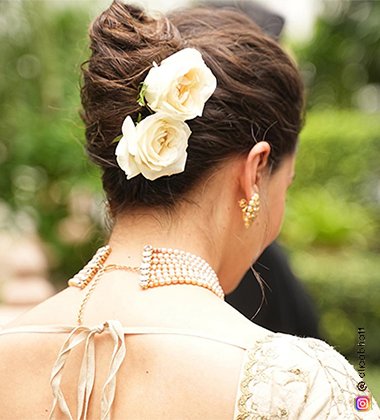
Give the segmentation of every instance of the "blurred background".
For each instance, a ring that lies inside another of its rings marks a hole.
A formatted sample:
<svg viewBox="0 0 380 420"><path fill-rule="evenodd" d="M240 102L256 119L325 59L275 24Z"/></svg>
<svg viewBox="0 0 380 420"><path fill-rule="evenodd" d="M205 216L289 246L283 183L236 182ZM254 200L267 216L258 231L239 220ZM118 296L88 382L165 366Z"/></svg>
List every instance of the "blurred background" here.
<svg viewBox="0 0 380 420"><path fill-rule="evenodd" d="M365 328L366 381L376 397L380 399L380 73L380 1L266 0L258 1L287 19L281 44L298 62L307 90L308 111L306 125L302 133L295 181L289 192L285 219L279 241L286 250L293 270L314 301L319 314L320 330L323 338L343 354L357 367L358 328ZM80 77L79 65L89 57L87 32L90 21L110 4L112 0L42 1L0 0L0 325L66 287L68 279L82 267L105 241L107 228L104 218L105 205L98 171L89 163L83 150L84 128L78 114L80 107L79 89ZM138 1L146 9L163 11L196 3L176 0Z"/></svg>

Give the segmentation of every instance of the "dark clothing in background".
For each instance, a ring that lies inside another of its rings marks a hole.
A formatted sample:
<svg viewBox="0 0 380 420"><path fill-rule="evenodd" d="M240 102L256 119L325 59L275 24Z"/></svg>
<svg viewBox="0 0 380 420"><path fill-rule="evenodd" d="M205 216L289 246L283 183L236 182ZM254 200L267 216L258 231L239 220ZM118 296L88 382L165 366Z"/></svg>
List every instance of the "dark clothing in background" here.
<svg viewBox="0 0 380 420"><path fill-rule="evenodd" d="M212 7L219 8L228 8L237 9L245 14L259 26L264 32L275 40L278 41L285 23L284 17L260 4L251 1L239 0L229 1L221 0L203 0L197 3L204 4Z"/></svg>
<svg viewBox="0 0 380 420"><path fill-rule="evenodd" d="M254 265L255 269L269 286L271 290L264 284L265 298L261 309L252 322L276 332L280 332L303 336L321 338L318 331L318 319L314 308L311 304L310 299L302 285L295 277L290 268L285 255L280 246L275 242L267 248ZM237 288L231 293L227 295L225 300L250 320L261 304L262 293L257 280L250 269Z"/></svg>

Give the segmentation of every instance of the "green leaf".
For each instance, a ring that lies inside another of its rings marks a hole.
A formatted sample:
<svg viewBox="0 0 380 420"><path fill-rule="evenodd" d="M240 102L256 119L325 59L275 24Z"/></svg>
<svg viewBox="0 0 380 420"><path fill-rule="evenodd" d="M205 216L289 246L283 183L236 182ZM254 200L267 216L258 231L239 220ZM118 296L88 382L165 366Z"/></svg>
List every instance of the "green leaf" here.
<svg viewBox="0 0 380 420"><path fill-rule="evenodd" d="M145 97L144 97L147 87L147 85L143 82L141 82L140 85L141 87L138 95L137 96L137 103L141 106L146 106Z"/></svg>
<svg viewBox="0 0 380 420"><path fill-rule="evenodd" d="M139 112L138 117L136 123L137 124L141 122L142 118L141 112L140 114Z"/></svg>
<svg viewBox="0 0 380 420"><path fill-rule="evenodd" d="M119 142L123 136L124 135L120 135L116 137L111 143L111 144Z"/></svg>

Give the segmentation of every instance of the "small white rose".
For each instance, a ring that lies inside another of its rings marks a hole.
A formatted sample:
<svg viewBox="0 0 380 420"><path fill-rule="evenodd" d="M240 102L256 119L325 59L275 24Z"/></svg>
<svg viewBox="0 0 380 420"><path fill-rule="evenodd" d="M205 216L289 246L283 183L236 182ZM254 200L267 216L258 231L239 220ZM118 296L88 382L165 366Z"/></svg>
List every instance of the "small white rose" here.
<svg viewBox="0 0 380 420"><path fill-rule="evenodd" d="M171 118L170 116L158 112L145 118L135 126L130 116L126 117L123 123L122 130L123 136L117 146L115 153L118 164L126 174L128 180L141 173L146 178L152 180L165 175L170 175L184 171L187 155L186 149L188 145L188 141L191 131L187 124L180 120Z"/></svg>
<svg viewBox="0 0 380 420"><path fill-rule="evenodd" d="M146 86L145 94L145 98L151 109L157 112L159 111L170 115L175 118L186 120L201 116L206 102L216 89L217 82L215 77L209 68L205 64L199 51L192 48L186 48L170 56L162 61L160 66L154 65L150 70L144 82Z"/></svg>

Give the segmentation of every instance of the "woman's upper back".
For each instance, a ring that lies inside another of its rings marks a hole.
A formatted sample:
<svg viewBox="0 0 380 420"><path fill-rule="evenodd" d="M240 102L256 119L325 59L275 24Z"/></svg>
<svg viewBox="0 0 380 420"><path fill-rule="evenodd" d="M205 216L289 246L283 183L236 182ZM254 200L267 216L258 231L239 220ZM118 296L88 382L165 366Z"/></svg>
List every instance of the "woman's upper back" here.
<svg viewBox="0 0 380 420"><path fill-rule="evenodd" d="M226 304L210 293L211 297L206 314L204 305L194 308L193 323L182 304L182 313L162 301L166 308L151 304L149 309L150 315L140 308L115 309L113 325L119 328L125 327L125 355L117 373L115 396L111 414L112 419L192 419L233 419L240 375L246 347L257 338L267 335L269 331L251 323ZM61 347L68 338L67 329L59 333L20 332L0 335L0 380L1 386L0 419L47 418L52 406L53 399L50 381L53 367L61 350L61 363L65 362L62 372L61 389L73 417L77 415L78 382L87 340L91 330L95 353L94 365L95 371L94 386L89 404L88 418L100 418L101 397L103 387L109 376L109 368L113 351L121 348L121 339L116 347L109 328L102 332L93 327L102 324L98 319L111 319L105 308L113 307L112 300L107 305L107 295L101 292L101 283L100 290L89 302L84 323L90 326L83 341L74 346L70 352L65 352ZM7 325L6 329L30 326L64 325L75 327L77 310L81 299L79 291L68 288ZM179 334L158 334L160 329L181 330ZM151 325L151 331L146 334L130 334L129 326L145 333ZM91 341L86 359L91 362ZM97 304L97 297L103 297L103 305ZM195 287L189 286L196 294ZM80 329L74 336L79 337ZM73 344L74 334L69 343ZM206 319L201 326L201 318ZM87 376L85 382L91 383Z"/></svg>
<svg viewBox="0 0 380 420"><path fill-rule="evenodd" d="M112 381L113 373L117 374L117 379L112 409L111 418L155 419L180 418L221 418L232 419L239 378L240 369L244 352L241 348L215 341L187 336L180 336L168 334L126 335L124 349L121 343L116 348L108 333L94 336L95 359L91 362L91 349L87 349L87 357L83 356L85 349L85 340L74 348L66 360L64 351L57 357L65 337L60 334L50 334L44 340L39 333L19 333L13 337L7 336L1 337L4 347L0 352L2 360L1 378L3 398L1 404L2 418L12 418L25 419L48 417L52 404L50 378L63 374L61 384L56 385L55 392L59 393L59 385L73 417L77 415L77 406L81 391L93 385L92 397L88 407L88 418L100 418L102 390L107 381ZM120 368L117 364L111 362L112 354L116 349L117 355L122 355ZM111 407L112 393L107 389L104 396L108 401L107 406ZM88 369L80 381L79 377L83 361ZM96 374L91 380L91 369ZM87 404L82 404L83 411Z"/></svg>
<svg viewBox="0 0 380 420"><path fill-rule="evenodd" d="M356 396L370 396L369 391L359 392L356 387L360 379L354 368L330 346L320 340L295 337L286 334L272 333L247 321L228 305L218 306L217 301L210 300L209 309L215 312L204 325L184 325L178 312L177 334L159 334L159 325L152 320L153 327L148 334L133 334L124 317L123 322L112 320L104 330L99 323L87 322L84 340L72 348L70 354L62 346L65 340L73 346L74 336L68 341L68 333L21 333L0 335L0 378L1 390L0 411L2 419L33 419L48 418L53 400L50 379L55 364L55 378L62 372L61 390L74 419L78 414L78 382L91 387L91 368L95 371L93 388L88 406L87 419L101 418L101 406L111 407L110 419L253 419L260 418L309 419L379 419L380 413L376 402L372 399L372 411L360 413L354 407ZM75 325L63 317L67 309L63 304L72 302L72 291L67 290L40 305L9 326L49 324ZM131 334L125 334L125 356L121 357L123 344L116 337L122 327ZM91 339L85 351L85 342L91 334L94 341L94 363L91 362ZM87 373L80 379L80 373L85 352L87 354ZM113 375L116 371L114 402L110 401ZM143 320L140 332L148 331L147 320ZM114 359L113 370L109 371L114 351L119 361ZM54 307L57 315L44 319L39 318L52 313ZM57 408L55 418L70 418L64 416ZM174 324L165 323L163 328L174 329ZM62 315L62 322L56 322L61 307ZM108 384L101 402L102 391L108 379ZM83 390L85 400L91 389ZM224 321L224 335L219 327ZM94 313L89 309L89 320ZM69 311L74 312L72 304Z"/></svg>

